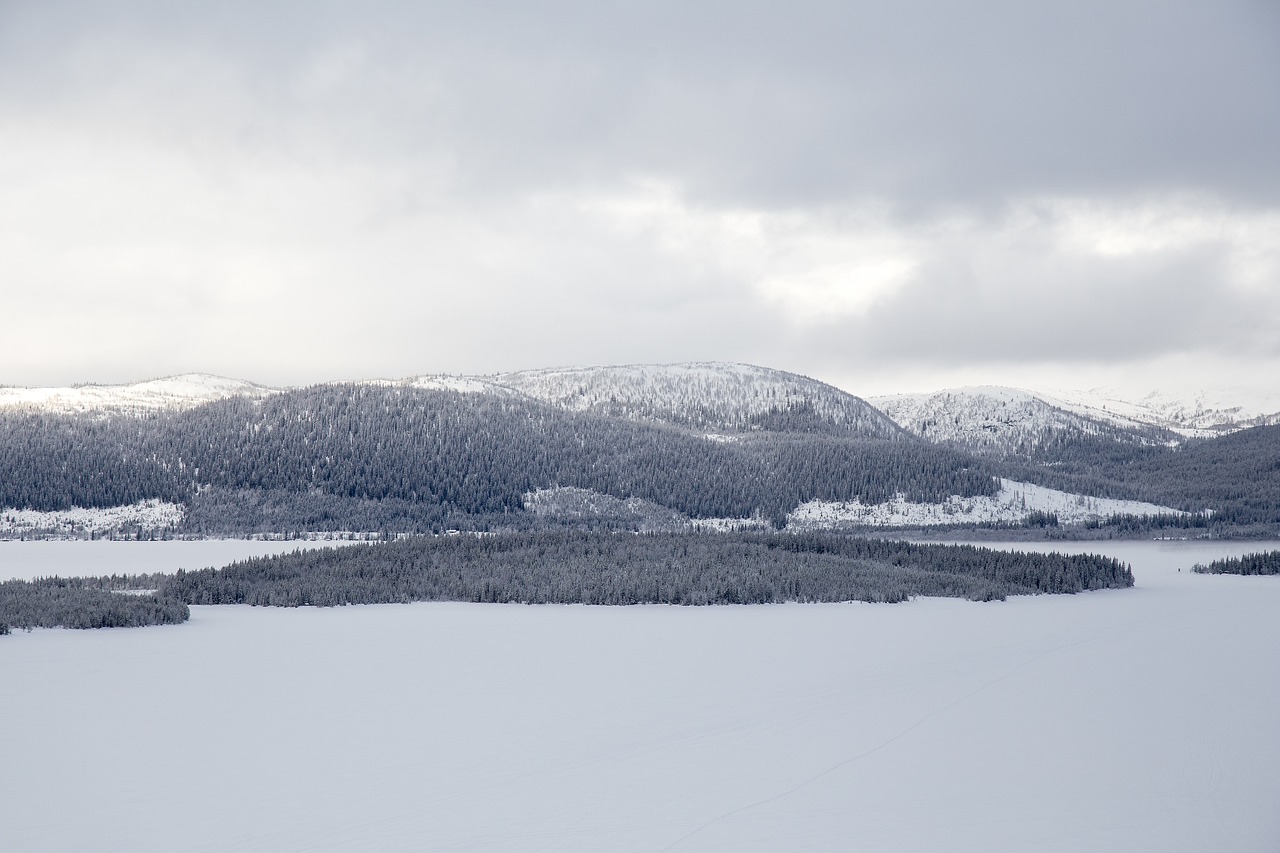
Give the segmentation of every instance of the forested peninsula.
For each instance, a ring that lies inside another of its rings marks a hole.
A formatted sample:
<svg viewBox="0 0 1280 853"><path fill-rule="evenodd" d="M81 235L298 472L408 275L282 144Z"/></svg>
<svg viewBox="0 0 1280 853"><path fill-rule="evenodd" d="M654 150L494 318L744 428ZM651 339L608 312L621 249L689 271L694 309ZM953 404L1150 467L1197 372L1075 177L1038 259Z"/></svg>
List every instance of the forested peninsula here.
<svg viewBox="0 0 1280 853"><path fill-rule="evenodd" d="M221 568L164 575L11 581L0 584L0 627L103 627L184 622L188 605L328 606L423 601L610 605L655 604L689 605L859 601L897 603L922 595L989 601L1012 595L1076 592L1133 586L1130 567L1108 557L1006 552L965 545L927 545L826 534L747 533L645 534L561 530L546 532L421 537L252 559Z"/></svg>
<svg viewBox="0 0 1280 853"><path fill-rule="evenodd" d="M1207 564L1198 564L1192 568L1196 573L1251 575L1271 575L1280 574L1280 549L1271 551L1248 554L1238 557L1220 559Z"/></svg>

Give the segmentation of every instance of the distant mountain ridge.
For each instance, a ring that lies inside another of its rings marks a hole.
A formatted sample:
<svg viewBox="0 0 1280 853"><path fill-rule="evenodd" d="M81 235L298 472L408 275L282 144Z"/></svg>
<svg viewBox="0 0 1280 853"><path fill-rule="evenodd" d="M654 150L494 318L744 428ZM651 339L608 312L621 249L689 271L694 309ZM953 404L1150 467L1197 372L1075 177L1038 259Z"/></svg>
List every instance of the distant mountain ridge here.
<svg viewBox="0 0 1280 853"><path fill-rule="evenodd" d="M366 379L353 384L528 397L573 412L589 412L671 424L706 433L742 434L760 430L839 432L873 438L901 437L901 429L928 440L989 452L1016 452L1035 444L1075 436L1141 445L1213 437L1250 427L1280 424L1280 391L1224 386L1186 396L1158 389L1136 398L1112 388L1041 391L993 386L950 389L926 394L893 394L864 399L820 381L784 371L743 364L711 362L673 364L551 368L481 376L427 374L401 379ZM227 398L261 400L287 390L210 374L189 373L128 384L108 385L88 384L56 388L0 387L0 408L59 413L137 414L188 409Z"/></svg>
<svg viewBox="0 0 1280 853"><path fill-rule="evenodd" d="M349 384L523 397L573 412L591 413L673 425L702 432L749 433L755 431L824 432L893 440L905 436L896 423L862 399L820 381L782 371L748 365L721 363L672 364L541 369L486 376L422 375L400 380L368 379ZM88 385L69 388L0 388L0 408L14 408L70 414L89 412L130 414L162 410L184 410L222 399L237 398L261 400L286 390L204 374L188 374L127 385Z"/></svg>
<svg viewBox="0 0 1280 853"><path fill-rule="evenodd" d="M1246 389L1226 389L1202 392L1189 399L1156 390L1134 401L1123 400L1117 391L1103 388L1086 391L1057 390L1048 392L998 386L973 386L919 394L886 395L867 398L908 432L925 439L988 454L1014 454L1034 457L1046 448L1082 441L1111 442L1132 446L1177 445L1190 438L1212 438L1252 427L1280 424L1280 391L1273 394ZM1234 392L1242 402L1229 404Z"/></svg>
<svg viewBox="0 0 1280 853"><path fill-rule="evenodd" d="M1151 391L1134 401L1118 390L1104 387L1081 391L1054 391L1041 396L1054 399L1066 408L1082 407L1094 416L1113 417L1150 424L1169 429L1186 437L1206 438L1253 427L1280 424L1280 382L1275 390L1228 386L1201 390L1190 396L1161 389Z"/></svg>
<svg viewBox="0 0 1280 853"><path fill-rule="evenodd" d="M926 440L991 455L1015 455L1027 458L1039 458L1058 447L1083 441L1106 442L1137 446L1170 445L1178 443L1183 436L1163 426L1066 402L1053 397L1026 390L996 386L978 386L948 390L927 394L910 394L873 397L870 401L909 432Z"/></svg>

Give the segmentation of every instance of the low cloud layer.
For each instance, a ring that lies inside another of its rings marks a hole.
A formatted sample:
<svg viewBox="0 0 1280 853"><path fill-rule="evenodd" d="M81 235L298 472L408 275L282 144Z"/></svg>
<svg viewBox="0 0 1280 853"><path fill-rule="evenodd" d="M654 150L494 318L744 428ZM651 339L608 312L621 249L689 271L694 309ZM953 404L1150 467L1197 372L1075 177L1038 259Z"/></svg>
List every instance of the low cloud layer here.
<svg viewBox="0 0 1280 853"><path fill-rule="evenodd" d="M1211 381L1218 374L1263 384L1280 369L1280 56L1280 14L1271 3L1074 4L1066 11L994 4L542 4L217 4L200 10L163 4L8 3L0 11L0 286L6 333L0 340L0 383L121 381L194 369L282 384L441 371L481 372L558 364L720 359L750 361L808 373L865 393L966 381L1094 385L1161 370L1162 385Z"/></svg>

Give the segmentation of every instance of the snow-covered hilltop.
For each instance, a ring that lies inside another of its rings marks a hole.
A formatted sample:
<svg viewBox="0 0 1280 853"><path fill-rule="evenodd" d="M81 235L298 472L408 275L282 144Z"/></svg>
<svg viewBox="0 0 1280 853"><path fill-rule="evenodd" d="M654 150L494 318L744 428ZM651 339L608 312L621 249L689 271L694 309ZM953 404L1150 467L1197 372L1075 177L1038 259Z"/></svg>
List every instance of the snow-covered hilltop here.
<svg viewBox="0 0 1280 853"><path fill-rule="evenodd" d="M85 385L57 388L0 387L0 408L24 409L68 414L89 412L106 413L140 413L159 410L181 410L232 397L262 399L273 394L278 390L246 381L198 373L192 373L122 385Z"/></svg>
<svg viewBox="0 0 1280 853"><path fill-rule="evenodd" d="M1084 409L1096 416L1120 418L1166 428L1186 437L1211 437L1251 427L1280 424L1280 382L1274 390L1235 386L1206 389L1189 396L1160 389L1154 390L1130 402L1121 391L1110 388L1097 388L1086 391L1051 391L1044 399L1055 399L1062 407Z"/></svg>
<svg viewBox="0 0 1280 853"><path fill-rule="evenodd" d="M895 438L902 434L893 421L862 399L827 384L795 374L743 364L713 363L683 363L679 364L549 369L502 374L492 377L493 382L566 409L667 422L717 433L745 432L761 429L830 429L876 438Z"/></svg>
<svg viewBox="0 0 1280 853"><path fill-rule="evenodd" d="M1187 438L1209 438L1256 426L1280 424L1280 390L1273 392L1239 388L1214 389L1187 396L1157 390L1136 399L1125 399L1123 394L1113 389L1035 391L995 386L980 386L945 390L932 393L891 395L867 398L906 430L925 439L988 453L1027 453L1054 442L1096 437L1130 445L1175 444Z"/></svg>
<svg viewBox="0 0 1280 853"><path fill-rule="evenodd" d="M436 375L422 375L406 380L404 384L414 388L429 390L441 390L469 394L487 393L494 394L514 394L518 393L487 378L438 374Z"/></svg>
<svg viewBox="0 0 1280 853"><path fill-rule="evenodd" d="M1026 390L993 386L981 386L941 391L930 394L909 394L874 397L869 400L906 430L929 441L950 444L981 452L1026 454L1057 440L1084 437L1103 438L1128 444L1173 443L1181 437L1168 428L1114 411L1107 411Z"/></svg>

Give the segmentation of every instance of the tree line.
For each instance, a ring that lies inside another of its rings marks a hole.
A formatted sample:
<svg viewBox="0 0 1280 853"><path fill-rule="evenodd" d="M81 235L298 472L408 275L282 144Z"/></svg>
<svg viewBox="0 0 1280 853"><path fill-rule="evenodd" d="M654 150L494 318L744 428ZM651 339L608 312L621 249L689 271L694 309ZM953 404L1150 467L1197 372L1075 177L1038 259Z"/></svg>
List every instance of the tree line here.
<svg viewBox="0 0 1280 853"><path fill-rule="evenodd" d="M1280 549L1271 551L1247 554L1240 557L1225 558L1214 561L1208 564L1198 564L1193 567L1193 571L1201 573L1249 575L1269 575L1280 574Z"/></svg>

